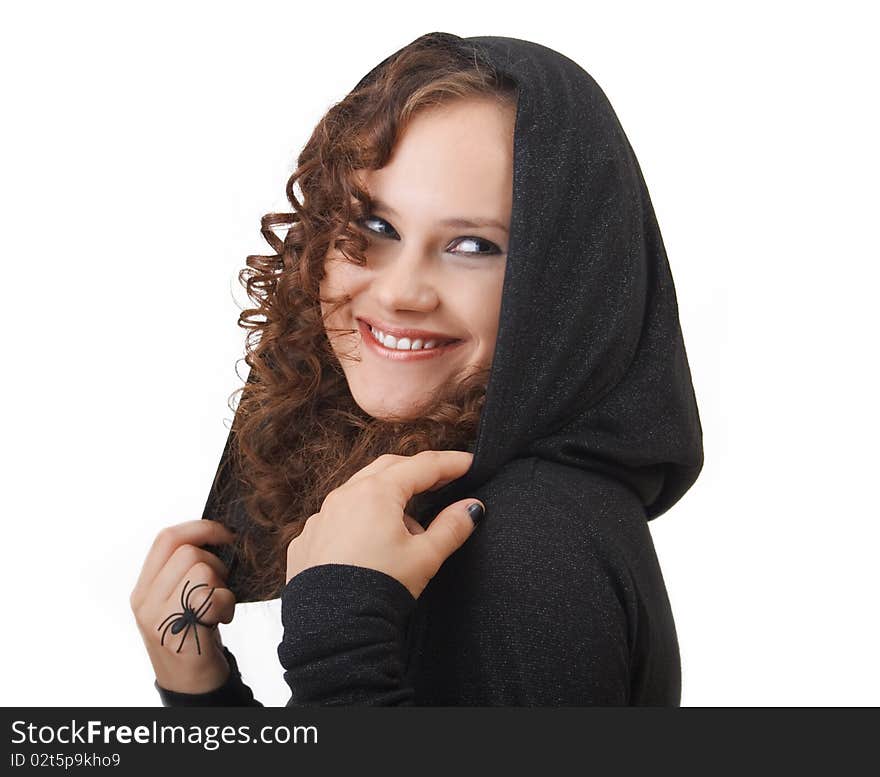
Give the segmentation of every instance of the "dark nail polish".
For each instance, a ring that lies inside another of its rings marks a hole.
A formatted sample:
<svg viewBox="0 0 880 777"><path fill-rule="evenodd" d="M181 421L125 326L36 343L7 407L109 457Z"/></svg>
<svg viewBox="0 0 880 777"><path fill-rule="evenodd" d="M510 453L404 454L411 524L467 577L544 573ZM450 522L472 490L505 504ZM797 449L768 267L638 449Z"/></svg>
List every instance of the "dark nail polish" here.
<svg viewBox="0 0 880 777"><path fill-rule="evenodd" d="M474 525L478 525L482 520L485 513L483 506L479 503L475 502L468 506L467 511L473 521Z"/></svg>

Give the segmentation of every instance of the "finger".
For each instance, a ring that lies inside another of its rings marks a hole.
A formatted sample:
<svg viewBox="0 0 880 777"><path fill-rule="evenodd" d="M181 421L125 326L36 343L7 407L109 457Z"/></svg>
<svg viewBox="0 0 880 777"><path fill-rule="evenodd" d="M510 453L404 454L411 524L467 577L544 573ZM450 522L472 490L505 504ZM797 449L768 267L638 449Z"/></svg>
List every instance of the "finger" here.
<svg viewBox="0 0 880 777"><path fill-rule="evenodd" d="M358 471L347 480L346 483L353 483L371 475L384 470L397 461L408 457L401 456L394 454L382 454L375 459L369 464Z"/></svg>
<svg viewBox="0 0 880 777"><path fill-rule="evenodd" d="M454 480L454 478L449 479L440 481L430 488L429 487L428 491L435 491L446 485Z"/></svg>
<svg viewBox="0 0 880 777"><path fill-rule="evenodd" d="M165 604L163 616L181 612L187 607L191 608L201 622L207 625L213 625L219 623L229 623L233 618L237 599L231 590L223 586L223 581L216 579L204 566L196 565L180 582L178 588Z"/></svg>
<svg viewBox="0 0 880 777"><path fill-rule="evenodd" d="M461 477L469 469L474 455L467 451L447 450L443 451L426 450L409 457L403 457L375 475L375 477L387 479L389 489L397 488L397 495L402 510L413 495L426 491L444 480L451 481Z"/></svg>
<svg viewBox="0 0 880 777"><path fill-rule="evenodd" d="M180 652L194 652L203 653L211 648L212 643L221 644L215 627L219 622L230 622L234 614L235 598L230 590L204 581L204 576L211 577L210 569L198 564L182 583L176 598L166 603L167 614L157 623L155 632L161 646ZM200 579L204 582L194 582Z"/></svg>
<svg viewBox="0 0 880 777"><path fill-rule="evenodd" d="M483 502L469 498L454 503L448 506L436 516L424 533L414 538L421 547L425 548L432 560L435 573L446 559L470 537L482 515L477 513L477 521L472 517L467 508L476 503L482 506Z"/></svg>
<svg viewBox="0 0 880 777"><path fill-rule="evenodd" d="M132 593L132 599L141 598L152 582L178 547L186 543L195 545L228 543L235 539L235 534L221 523L208 519L198 519L166 527L159 532L152 545Z"/></svg>
<svg viewBox="0 0 880 777"><path fill-rule="evenodd" d="M152 595L158 598L167 598L177 589L180 582L191 569L198 564L205 564L224 583L228 576L228 570L226 566L217 556L202 548L187 544L177 548L161 571L154 580L150 588Z"/></svg>

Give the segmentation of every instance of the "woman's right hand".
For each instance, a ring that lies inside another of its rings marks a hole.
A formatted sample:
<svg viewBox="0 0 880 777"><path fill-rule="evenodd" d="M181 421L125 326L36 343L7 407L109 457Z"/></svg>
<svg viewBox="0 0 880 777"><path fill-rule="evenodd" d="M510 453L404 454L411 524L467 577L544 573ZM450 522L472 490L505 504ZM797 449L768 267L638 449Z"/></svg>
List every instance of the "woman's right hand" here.
<svg viewBox="0 0 880 777"><path fill-rule="evenodd" d="M154 541L130 597L130 604L154 670L157 682L162 688L181 693L204 693L221 687L228 677L230 669L224 653L217 623L229 623L234 616L235 596L225 585L228 572L222 560L199 545L229 543L236 536L220 522L200 518L161 529Z"/></svg>

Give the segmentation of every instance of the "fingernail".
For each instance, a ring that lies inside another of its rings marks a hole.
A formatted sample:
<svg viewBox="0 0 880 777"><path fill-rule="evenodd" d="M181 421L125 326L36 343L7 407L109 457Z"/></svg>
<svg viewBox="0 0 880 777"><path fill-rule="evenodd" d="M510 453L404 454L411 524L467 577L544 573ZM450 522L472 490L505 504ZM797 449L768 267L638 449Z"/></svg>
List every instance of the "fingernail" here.
<svg viewBox="0 0 880 777"><path fill-rule="evenodd" d="M468 506L467 511L472 520L474 525L478 525L482 520L485 514L484 506L479 502L475 502Z"/></svg>

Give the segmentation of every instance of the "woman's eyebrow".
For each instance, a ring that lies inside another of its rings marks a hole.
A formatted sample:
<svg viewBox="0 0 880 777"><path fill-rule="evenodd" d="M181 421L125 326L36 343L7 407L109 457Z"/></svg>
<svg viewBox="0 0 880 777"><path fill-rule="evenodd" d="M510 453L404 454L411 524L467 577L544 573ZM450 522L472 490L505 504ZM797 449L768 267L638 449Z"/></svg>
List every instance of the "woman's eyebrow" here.
<svg viewBox="0 0 880 777"><path fill-rule="evenodd" d="M501 222L495 219L486 218L468 219L461 217L451 217L438 221L438 224L447 226L464 227L494 227L508 233L508 227ZM375 208L383 210L387 212L395 218L399 218L399 214L391 207L378 198L372 197L371 202Z"/></svg>

